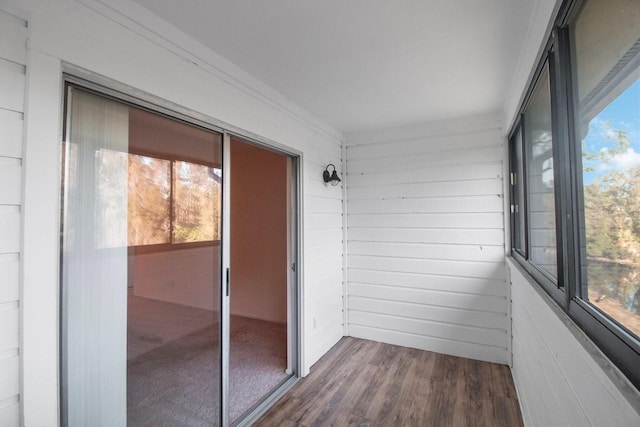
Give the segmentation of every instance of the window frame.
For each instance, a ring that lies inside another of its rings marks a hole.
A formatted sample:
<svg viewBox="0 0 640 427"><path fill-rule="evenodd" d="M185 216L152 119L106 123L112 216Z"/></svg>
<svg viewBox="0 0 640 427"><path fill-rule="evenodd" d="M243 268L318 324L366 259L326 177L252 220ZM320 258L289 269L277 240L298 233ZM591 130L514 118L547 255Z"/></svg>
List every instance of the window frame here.
<svg viewBox="0 0 640 427"><path fill-rule="evenodd" d="M564 0L553 23L553 27L528 85L516 119L508 135L510 177L515 171L515 144L519 130L521 135L523 176L519 183L519 190L524 192L523 199L528 200L526 133L524 116L545 66L549 64L553 145L554 186L558 275L556 284L530 260L530 227L527 208L522 210L525 215L525 230L520 230L513 214L513 207L520 199L511 180L509 193L512 212L510 219L511 235L510 254L533 278L626 376L635 387L640 389L640 337L636 337L582 297L587 256L581 246L585 241L585 231L582 162L582 143L579 138L577 109L576 62L571 30L587 0ZM518 232L525 234L519 236L525 243L525 254L516 248L516 236Z"/></svg>
<svg viewBox="0 0 640 427"><path fill-rule="evenodd" d="M149 113L212 133L219 134L222 142L223 135L228 132L218 126L212 125L205 121L188 116L158 105L117 90L109 89L79 77L64 73L63 98L62 114L65 118L67 114L67 94L69 87L74 87L85 92L126 106L130 108L135 108ZM127 152L128 155L133 154L171 162L171 188L170 207L171 225L170 242L144 245L127 245L130 254L146 254L196 248L221 246L221 239L195 242L173 243L173 165L174 161L182 161L214 168L219 165L198 161L192 158L180 158L169 154L159 158L156 153L135 149ZM62 138L65 141L67 130L64 126ZM220 228L220 238L222 235L222 222Z"/></svg>
<svg viewBox="0 0 640 427"><path fill-rule="evenodd" d="M135 245L127 246L137 254L164 252L171 250L178 250L203 247L220 246L220 238L216 239L190 242L174 242L175 204L175 183L174 170L176 162L184 162L196 165L219 169L213 165L201 162L200 163L189 160L174 158L170 156L160 157L146 153L139 152L135 150L129 152L128 155L144 156L158 160L168 161L170 173L169 184L169 242Z"/></svg>

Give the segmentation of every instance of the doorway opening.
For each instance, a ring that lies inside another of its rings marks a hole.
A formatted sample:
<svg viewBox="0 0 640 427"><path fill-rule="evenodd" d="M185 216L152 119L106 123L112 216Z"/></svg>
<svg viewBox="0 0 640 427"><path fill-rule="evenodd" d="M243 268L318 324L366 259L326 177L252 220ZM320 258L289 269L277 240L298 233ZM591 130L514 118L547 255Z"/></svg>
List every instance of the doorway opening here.
<svg viewBox="0 0 640 427"><path fill-rule="evenodd" d="M292 161L290 157L232 137L230 141L231 161L231 180L230 269L231 273L229 387L230 419L233 423L264 397L288 379L291 373L291 358L288 352L288 334L290 310L289 305L290 284L289 274L292 264L289 248L291 223L290 186Z"/></svg>
<svg viewBox="0 0 640 427"><path fill-rule="evenodd" d="M296 161L292 156L261 147L202 123L139 107L135 103L68 83L63 151L61 234L61 361L63 425L87 425L96 420L118 425L222 425L247 419L274 393L297 375L297 276L288 270L296 258Z"/></svg>

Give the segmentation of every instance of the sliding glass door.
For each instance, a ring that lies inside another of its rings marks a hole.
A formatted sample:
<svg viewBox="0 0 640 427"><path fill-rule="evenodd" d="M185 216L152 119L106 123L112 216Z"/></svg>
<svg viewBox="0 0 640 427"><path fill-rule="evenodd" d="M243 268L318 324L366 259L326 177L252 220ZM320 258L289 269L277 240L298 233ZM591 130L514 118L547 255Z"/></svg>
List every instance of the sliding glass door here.
<svg viewBox="0 0 640 427"><path fill-rule="evenodd" d="M291 385L298 371L298 281L297 160L289 154L198 125L138 105L69 83L66 88L66 109L61 192L61 394L62 424L66 426L211 426L249 423L274 400L269 397Z"/></svg>
<svg viewBox="0 0 640 427"><path fill-rule="evenodd" d="M63 424L71 426L178 425L218 425L221 418L221 324L222 134L137 108L70 85L67 89L67 112L63 161L61 257L62 402Z"/></svg>

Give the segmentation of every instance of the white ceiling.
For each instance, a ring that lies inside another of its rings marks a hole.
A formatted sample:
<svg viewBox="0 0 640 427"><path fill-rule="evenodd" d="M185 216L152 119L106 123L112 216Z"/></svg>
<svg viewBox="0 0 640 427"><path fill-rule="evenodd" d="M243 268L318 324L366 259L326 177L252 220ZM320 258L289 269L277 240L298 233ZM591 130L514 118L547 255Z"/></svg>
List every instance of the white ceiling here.
<svg viewBox="0 0 640 427"><path fill-rule="evenodd" d="M239 0L232 1L207 0L134 0L252 75L275 89L292 101L340 131L349 132L389 127L501 111L527 28L533 0Z"/></svg>

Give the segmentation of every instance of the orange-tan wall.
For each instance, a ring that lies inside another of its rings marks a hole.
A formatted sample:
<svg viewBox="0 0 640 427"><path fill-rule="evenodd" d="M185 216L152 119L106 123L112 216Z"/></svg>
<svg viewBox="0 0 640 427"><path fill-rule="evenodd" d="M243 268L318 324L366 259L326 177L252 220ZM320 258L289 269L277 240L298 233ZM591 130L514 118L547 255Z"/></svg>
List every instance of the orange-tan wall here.
<svg viewBox="0 0 640 427"><path fill-rule="evenodd" d="M284 323L287 318L287 159L284 155L277 154L232 139L231 151L231 314L253 318Z"/></svg>

